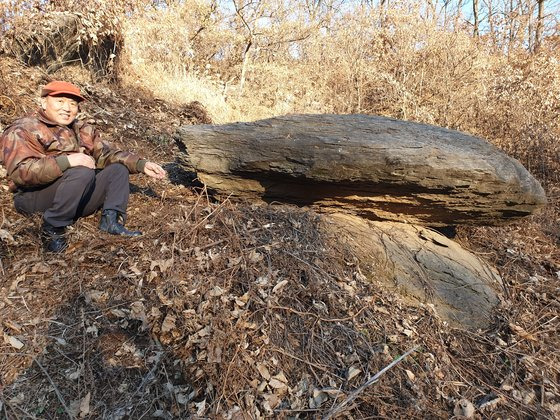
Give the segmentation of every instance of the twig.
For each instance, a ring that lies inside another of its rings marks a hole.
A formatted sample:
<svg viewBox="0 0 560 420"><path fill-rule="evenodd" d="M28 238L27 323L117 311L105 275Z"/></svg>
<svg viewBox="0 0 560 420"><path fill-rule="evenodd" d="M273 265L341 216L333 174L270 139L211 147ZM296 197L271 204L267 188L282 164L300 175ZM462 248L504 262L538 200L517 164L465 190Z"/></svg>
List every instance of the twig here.
<svg viewBox="0 0 560 420"><path fill-rule="evenodd" d="M47 378L50 383L53 387L56 394L59 400L70 419L72 420L75 418L74 417L66 405L65 401L63 397L50 376L43 366L42 366L36 358L32 360L36 363Z"/></svg>
<svg viewBox="0 0 560 420"><path fill-rule="evenodd" d="M189 213L184 215L184 219L187 220L190 218L191 214L195 211L199 204L203 194L202 191L198 196L196 201L189 211ZM204 186L204 190L206 190L206 186Z"/></svg>
<svg viewBox="0 0 560 420"><path fill-rule="evenodd" d="M341 379L343 379L341 377L325 367L309 361L303 359L289 353L277 348L272 348L269 350L277 352L294 359L307 364L323 371L333 375Z"/></svg>
<svg viewBox="0 0 560 420"><path fill-rule="evenodd" d="M189 236L192 233L200 226L204 223L212 216L223 208L228 202L232 194L231 194L213 210L194 226L185 236Z"/></svg>
<svg viewBox="0 0 560 420"><path fill-rule="evenodd" d="M7 409L8 407L8 403L6 400L3 406L3 412L4 410L6 420L10 419L9 418ZM9 407L13 415L13 418L15 418L15 420L20 420L20 418L17 414L14 407L11 406Z"/></svg>
<svg viewBox="0 0 560 420"><path fill-rule="evenodd" d="M35 419L37 418L33 415L29 413L20 407L16 405L13 408L12 406L13 413L16 417L16 420L19 420L20 418L15 412L16 409L20 411L24 414L25 414L25 419Z"/></svg>
<svg viewBox="0 0 560 420"><path fill-rule="evenodd" d="M3 404L3 407L4 413L6 417L6 419L8 419L7 406L6 404Z"/></svg>
<svg viewBox="0 0 560 420"><path fill-rule="evenodd" d="M299 408L301 409L282 409L276 410L273 412L277 414L282 413L301 413L312 412L316 412L320 410L319 408L307 409L303 409Z"/></svg>
<svg viewBox="0 0 560 420"><path fill-rule="evenodd" d="M164 354L163 349L162 351L161 346L157 345L158 349L154 366L150 370L145 376L135 391L129 399L130 400L138 395L143 388L151 381L156 377L155 372L158 370L163 358Z"/></svg>
<svg viewBox="0 0 560 420"><path fill-rule="evenodd" d="M313 270L322 274L330 279L331 279L335 280L333 276L325 271L321 268L306 261L300 258L296 255L292 253L285 250L283 250L285 254L289 255L294 258L308 266Z"/></svg>
<svg viewBox="0 0 560 420"><path fill-rule="evenodd" d="M2 222L0 224L0 228L2 228L3 227L6 220L6 216L5 215L3 207L2 209Z"/></svg>
<svg viewBox="0 0 560 420"><path fill-rule="evenodd" d="M229 238L225 238L213 242L209 244L199 247L200 251L208 249L220 244L229 240ZM253 233L258 231L262 229L262 227L258 227L260 228L254 228L246 231L246 233ZM186 252L189 250L184 250L177 247L178 250L182 252ZM254 247L257 248L259 247Z"/></svg>
<svg viewBox="0 0 560 420"><path fill-rule="evenodd" d="M414 352L418 350L419 346L416 346L405 353L398 358L382 369L371 378L369 379L351 394L341 403L336 407L331 410L322 420L328 420L332 418L341 411L361 393L368 387L375 383L383 374L396 365L409 355Z"/></svg>
<svg viewBox="0 0 560 420"><path fill-rule="evenodd" d="M316 314L309 312L302 312L289 307L280 306L274 305L269 305L268 308L275 309L285 310L299 315L306 316L312 316L321 321L328 322L342 322L346 321L353 320L366 309L368 309L368 306L364 306L355 314L351 316L343 318L324 318L320 317Z"/></svg>
<svg viewBox="0 0 560 420"><path fill-rule="evenodd" d="M222 243L226 242L231 239L229 238L225 238L218 240L206 245L198 247L199 251L205 250L221 244ZM263 229L263 227L259 227L251 229L250 229L245 232L247 233L254 233L258 231ZM266 246L270 246L273 244L266 244L268 245L264 245L247 248L244 250L249 250L262 248ZM189 249L183 249L179 247L174 245L174 248L178 250L179 252L184 253L188 252L191 250ZM175 243L175 238L174 241Z"/></svg>
<svg viewBox="0 0 560 420"><path fill-rule="evenodd" d="M220 397L218 399L216 406L216 412L219 412L219 407L222 400L225 396L225 394L227 382L228 377L230 373L231 367L237 356L239 352L241 346L239 343L236 348L235 352L231 360L228 364L228 365L224 379L221 393Z"/></svg>

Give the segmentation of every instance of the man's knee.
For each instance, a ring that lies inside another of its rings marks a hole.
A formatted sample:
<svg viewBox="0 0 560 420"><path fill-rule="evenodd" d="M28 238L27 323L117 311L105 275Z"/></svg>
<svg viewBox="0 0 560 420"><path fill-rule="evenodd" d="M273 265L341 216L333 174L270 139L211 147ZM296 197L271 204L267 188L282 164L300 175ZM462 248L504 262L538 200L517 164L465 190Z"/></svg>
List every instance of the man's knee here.
<svg viewBox="0 0 560 420"><path fill-rule="evenodd" d="M129 177L129 173L128 168L124 165L120 163L113 163L104 168L103 171L108 173L115 177L124 177L128 178Z"/></svg>
<svg viewBox="0 0 560 420"><path fill-rule="evenodd" d="M88 184L92 182L95 178L95 170L82 166L76 166L78 167L73 167L66 170L63 175L63 180L79 180L83 182L83 184Z"/></svg>
<svg viewBox="0 0 560 420"><path fill-rule="evenodd" d="M107 185L109 189L117 188L121 189L127 187L129 183L129 173L128 168L124 165L120 163L114 163L105 167L98 175L97 180L103 185Z"/></svg>
<svg viewBox="0 0 560 420"><path fill-rule="evenodd" d="M28 216L35 210L30 202L32 201L21 192L14 195L14 206L16 210L19 213L23 215Z"/></svg>

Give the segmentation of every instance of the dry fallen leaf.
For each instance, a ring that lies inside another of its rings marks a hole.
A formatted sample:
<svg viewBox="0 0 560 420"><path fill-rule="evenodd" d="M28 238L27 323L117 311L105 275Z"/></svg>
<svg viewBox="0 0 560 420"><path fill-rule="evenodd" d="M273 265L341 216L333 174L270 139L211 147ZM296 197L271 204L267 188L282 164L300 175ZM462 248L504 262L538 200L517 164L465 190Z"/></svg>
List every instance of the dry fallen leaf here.
<svg viewBox="0 0 560 420"><path fill-rule="evenodd" d="M384 313L382 314L390 315L390 312L385 308L381 306L374 305L374 310L377 312Z"/></svg>
<svg viewBox="0 0 560 420"><path fill-rule="evenodd" d="M274 378L278 380L287 384L288 382L288 381L283 371L279 371L281 372L279 373L272 378Z"/></svg>
<svg viewBox="0 0 560 420"><path fill-rule="evenodd" d="M225 290L218 286L214 286L208 293L208 296L211 297L217 297L223 295L225 292Z"/></svg>
<svg viewBox="0 0 560 420"><path fill-rule="evenodd" d="M204 400L198 403L195 403L196 409L197 409L197 413L195 413L199 416L203 416L206 410L206 399L204 399Z"/></svg>
<svg viewBox="0 0 560 420"><path fill-rule="evenodd" d="M11 245L15 243L15 241L12 235L7 231L3 229L0 229L0 240L5 242Z"/></svg>
<svg viewBox="0 0 560 420"><path fill-rule="evenodd" d="M318 408L329 398L327 393L322 391L318 389L314 389L313 391L313 395L309 400L309 408L313 409Z"/></svg>
<svg viewBox="0 0 560 420"><path fill-rule="evenodd" d="M188 397L181 393L177 393L176 395L177 403L183 405L189 404L187 403L190 401L188 398Z"/></svg>
<svg viewBox="0 0 560 420"><path fill-rule="evenodd" d="M22 326L19 324L13 321L9 320L4 320L3 325L4 323L4 326L16 332L17 333L21 333L22 330Z"/></svg>
<svg viewBox="0 0 560 420"><path fill-rule="evenodd" d="M119 309L111 309L109 312L116 317L121 318L126 318L126 314L123 310Z"/></svg>
<svg viewBox="0 0 560 420"><path fill-rule="evenodd" d="M25 280L26 279L26 275L24 274L20 274L22 275L18 275L15 280L11 283L9 290L12 291L12 292L17 290L19 283Z"/></svg>
<svg viewBox="0 0 560 420"><path fill-rule="evenodd" d="M262 363L257 363L257 369L263 378L268 381L269 379L270 381L271 376L267 367Z"/></svg>
<svg viewBox="0 0 560 420"><path fill-rule="evenodd" d="M159 267L162 273L165 273L173 264L174 260L171 258L172 259L160 260L155 260L151 262L150 269L151 270L153 271L156 267Z"/></svg>
<svg viewBox="0 0 560 420"><path fill-rule="evenodd" d="M49 265L43 262L39 262L35 264L34 264L31 270L33 274L34 273L47 273L51 271L51 269Z"/></svg>
<svg viewBox="0 0 560 420"><path fill-rule="evenodd" d="M129 267L129 269L134 276L139 276L143 274L141 270L138 268L136 263Z"/></svg>
<svg viewBox="0 0 560 420"><path fill-rule="evenodd" d="M94 302L97 303L104 303L108 298L108 292L104 291L92 290L85 293L86 301L88 303Z"/></svg>
<svg viewBox="0 0 560 420"><path fill-rule="evenodd" d="M353 366L352 366L348 369L347 376L347 380L349 381L359 374L360 372L361 374L361 370Z"/></svg>
<svg viewBox="0 0 560 420"><path fill-rule="evenodd" d="M89 392L84 398L72 401L69 405L68 410L72 416L77 417L84 418L90 414L90 405L91 393Z"/></svg>
<svg viewBox="0 0 560 420"><path fill-rule="evenodd" d="M25 402L25 395L22 391L21 393L19 393L14 397L9 400L9 403L13 405L19 405Z"/></svg>
<svg viewBox="0 0 560 420"><path fill-rule="evenodd" d="M90 406L91 392L88 392L88 393L82 400L79 407L80 412L79 414L80 418L83 418L87 416L90 412Z"/></svg>
<svg viewBox="0 0 560 420"><path fill-rule="evenodd" d="M249 254L248 258L251 263L256 263L264 259L263 255L258 252L254 250L251 250L251 251Z"/></svg>
<svg viewBox="0 0 560 420"><path fill-rule="evenodd" d="M537 341L537 339L533 334L529 333L521 327L516 325L512 323L509 323L509 326L514 333L523 339L526 339L532 341Z"/></svg>
<svg viewBox="0 0 560 420"><path fill-rule="evenodd" d="M282 390L287 389L287 384L275 378L271 378L271 379L269 382L269 384L272 388Z"/></svg>
<svg viewBox="0 0 560 420"><path fill-rule="evenodd" d="M142 321L143 325L147 325L147 317L145 312L145 308L143 302L139 301L137 301L131 304L131 311L130 315L132 319L134 319Z"/></svg>
<svg viewBox="0 0 560 420"><path fill-rule="evenodd" d="M467 418L472 418L475 412L475 408L471 402L465 399L460 399L455 406L454 411L454 415L457 416L461 416Z"/></svg>
<svg viewBox="0 0 560 420"><path fill-rule="evenodd" d="M405 329L401 332L408 337L411 337L413 335L413 331L409 329Z"/></svg>
<svg viewBox="0 0 560 420"><path fill-rule="evenodd" d="M24 344L18 339L14 337L4 333L4 342L19 350L24 347Z"/></svg>
<svg viewBox="0 0 560 420"><path fill-rule="evenodd" d="M161 332L164 333L169 332L176 328L176 317L170 314L167 314L162 324L161 328Z"/></svg>
<svg viewBox="0 0 560 420"><path fill-rule="evenodd" d="M66 375L67 379L72 380L77 380L82 374L82 366L80 365L77 370Z"/></svg>
<svg viewBox="0 0 560 420"><path fill-rule="evenodd" d="M273 394L265 394L264 396L265 402L264 400L263 406L269 415L273 414L274 407L275 409L281 401L281 400L277 395Z"/></svg>
<svg viewBox="0 0 560 420"><path fill-rule="evenodd" d="M405 371L409 380L413 381L415 380L415 376L413 372L407 369Z"/></svg>
<svg viewBox="0 0 560 420"><path fill-rule="evenodd" d="M288 280L283 280L281 281L275 285L273 289L272 288L272 293L275 293L282 290L284 286L288 283Z"/></svg>

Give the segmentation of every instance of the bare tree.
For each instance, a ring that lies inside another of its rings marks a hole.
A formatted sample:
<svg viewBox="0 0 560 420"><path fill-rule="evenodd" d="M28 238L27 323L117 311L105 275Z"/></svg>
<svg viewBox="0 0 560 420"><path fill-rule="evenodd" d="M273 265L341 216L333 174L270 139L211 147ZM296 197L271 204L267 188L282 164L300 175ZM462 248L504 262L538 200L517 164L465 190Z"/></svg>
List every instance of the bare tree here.
<svg viewBox="0 0 560 420"><path fill-rule="evenodd" d="M246 72L249 60L251 47L253 46L256 34L256 29L257 21L264 16L264 3L260 1L246 1L232 0L235 10L236 15L238 16L245 30L244 42L245 46L242 55L242 65L239 88L239 94L241 95L243 91L245 82Z"/></svg>
<svg viewBox="0 0 560 420"><path fill-rule="evenodd" d="M540 47L542 41L544 22L544 0L537 0L538 11L537 12L537 21L535 35L534 52L537 52Z"/></svg>
<svg viewBox="0 0 560 420"><path fill-rule="evenodd" d="M479 34L479 4L478 0L473 0L473 15L474 19L473 26L473 36L478 38Z"/></svg>
<svg viewBox="0 0 560 420"><path fill-rule="evenodd" d="M325 24L327 18L342 0L327 0L302 2L298 0L232 0L235 12L235 21L237 25L237 31L243 34L242 60L239 87L239 96L243 93L247 73L251 60L264 57L267 59L277 54L282 50L285 55L290 46L307 38Z"/></svg>

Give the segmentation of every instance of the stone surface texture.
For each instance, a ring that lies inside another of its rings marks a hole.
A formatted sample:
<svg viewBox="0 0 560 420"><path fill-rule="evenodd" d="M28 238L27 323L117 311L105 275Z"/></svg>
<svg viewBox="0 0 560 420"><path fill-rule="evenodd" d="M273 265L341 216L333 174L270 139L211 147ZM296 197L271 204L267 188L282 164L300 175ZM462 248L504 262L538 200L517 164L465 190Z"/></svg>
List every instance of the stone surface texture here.
<svg viewBox="0 0 560 420"><path fill-rule="evenodd" d="M492 320L492 310L500 301L499 294L501 279L497 271L481 259L463 248L457 243L428 228L401 223L372 221L346 214L341 213L325 216L325 228L349 246L360 262L364 275L375 282L381 283L386 287L397 292L410 302L432 305L437 314L452 325L474 329L488 327Z"/></svg>
<svg viewBox="0 0 560 420"><path fill-rule="evenodd" d="M431 226L465 224L490 225L501 224L530 214L547 202L541 186L518 161L509 157L484 140L455 131L428 125L368 115L292 115L245 123L187 126L177 129L176 142L187 151L186 165L211 189L220 193L312 206L325 211L342 211L374 220L404 221Z"/></svg>

